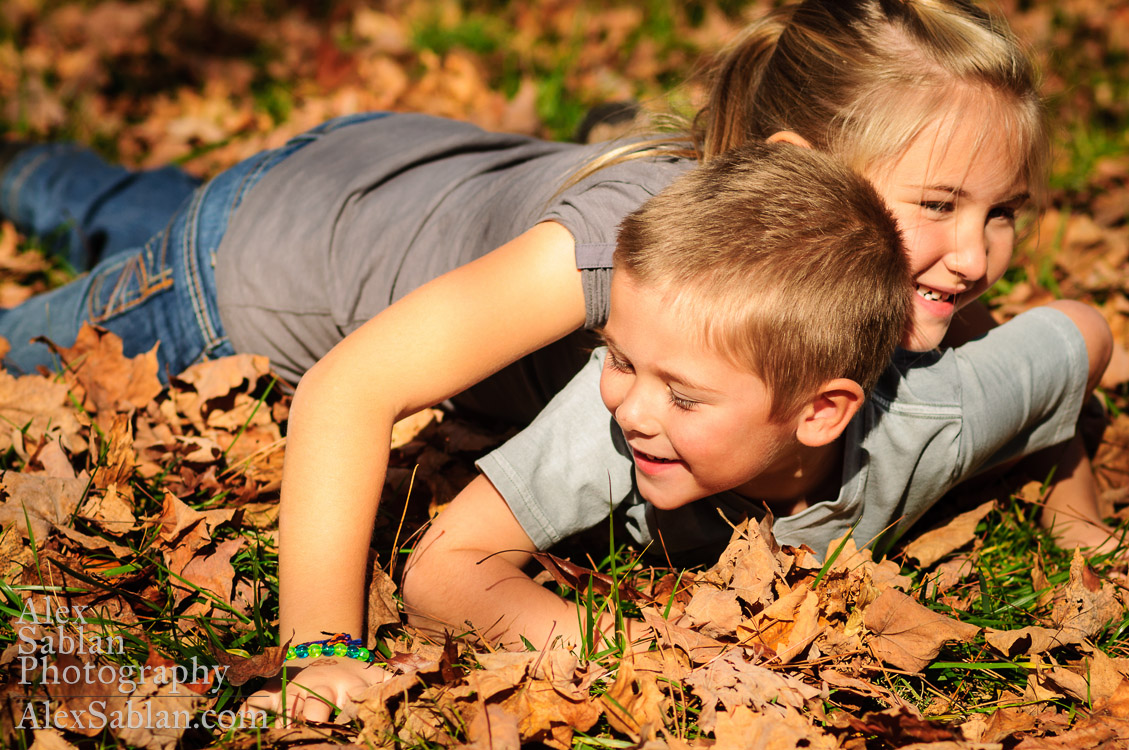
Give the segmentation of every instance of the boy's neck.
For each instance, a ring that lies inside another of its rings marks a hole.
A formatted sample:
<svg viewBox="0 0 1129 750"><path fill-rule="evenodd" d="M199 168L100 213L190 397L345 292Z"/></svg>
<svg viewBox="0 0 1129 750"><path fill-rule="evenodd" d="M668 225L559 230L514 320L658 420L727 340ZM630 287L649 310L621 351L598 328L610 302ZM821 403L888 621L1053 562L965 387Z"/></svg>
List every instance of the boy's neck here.
<svg viewBox="0 0 1129 750"><path fill-rule="evenodd" d="M841 435L837 440L824 446L814 447L799 445L793 453L794 461L789 461L786 468L761 476L749 483L735 489L737 493L751 500L762 502L768 505L776 518L792 515L819 502L834 500L838 496L842 482L842 470L844 450L844 439Z"/></svg>

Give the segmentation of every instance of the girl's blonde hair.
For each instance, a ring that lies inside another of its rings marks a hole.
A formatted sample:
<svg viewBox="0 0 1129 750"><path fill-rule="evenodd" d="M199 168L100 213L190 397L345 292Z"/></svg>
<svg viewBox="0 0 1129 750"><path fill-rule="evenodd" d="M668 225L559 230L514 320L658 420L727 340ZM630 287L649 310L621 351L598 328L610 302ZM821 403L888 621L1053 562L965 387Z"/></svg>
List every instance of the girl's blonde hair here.
<svg viewBox="0 0 1129 750"><path fill-rule="evenodd" d="M707 72L708 101L688 126L686 135L624 145L592 162L569 182L576 182L610 164L663 151L707 162L723 152L783 131L794 131L816 148L836 156L857 170L868 172L893 163L932 122L972 120L980 125L977 141L1005 142L1018 176L1023 178L1037 205L1042 195L1048 158L1048 137L1035 67L1004 21L967 0L805 0L779 7L749 26Z"/></svg>
<svg viewBox="0 0 1129 750"><path fill-rule="evenodd" d="M979 141L1000 138L1008 144L1017 172L1034 192L1043 184L1049 145L1035 67L1005 22L966 0L806 0L776 9L754 24L721 56L711 73L708 102L695 118L691 130L692 141L704 161L749 141L762 141L778 131L794 131L818 149L834 154L856 169L867 170L894 161L930 124L942 119L971 119L981 127Z"/></svg>

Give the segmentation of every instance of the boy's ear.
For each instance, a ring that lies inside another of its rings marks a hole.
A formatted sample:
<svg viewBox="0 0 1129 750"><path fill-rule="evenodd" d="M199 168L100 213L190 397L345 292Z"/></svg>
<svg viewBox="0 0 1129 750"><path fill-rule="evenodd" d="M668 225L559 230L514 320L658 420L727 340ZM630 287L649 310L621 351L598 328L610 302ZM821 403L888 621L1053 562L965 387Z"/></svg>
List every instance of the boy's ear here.
<svg viewBox="0 0 1129 750"><path fill-rule="evenodd" d="M769 143L777 143L782 142L809 149L812 147L809 141L794 131L784 130L775 132L765 140Z"/></svg>
<svg viewBox="0 0 1129 750"><path fill-rule="evenodd" d="M825 382L817 394L805 407L798 420L796 438L804 445L811 447L827 445L838 438L864 402L865 396L860 386L854 380L839 378Z"/></svg>

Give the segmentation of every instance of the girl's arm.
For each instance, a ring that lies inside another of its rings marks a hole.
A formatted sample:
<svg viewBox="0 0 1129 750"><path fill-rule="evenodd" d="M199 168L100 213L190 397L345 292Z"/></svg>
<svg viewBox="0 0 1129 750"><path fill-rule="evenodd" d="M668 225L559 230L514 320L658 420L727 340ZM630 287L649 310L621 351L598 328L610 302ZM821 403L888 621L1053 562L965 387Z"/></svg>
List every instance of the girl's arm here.
<svg viewBox="0 0 1129 750"><path fill-rule="evenodd" d="M1094 474L1080 436L1076 435L1064 448L1057 447L1044 454L1035 454L1036 461L1046 458L1044 465L1057 465L1056 471L1040 519L1041 525L1052 530L1060 546L1090 548L1092 552L1109 552L1119 547L1112 528L1105 525L1101 517ZM1085 340L1088 362L1087 395L1097 386L1109 363L1113 347L1112 333L1108 324L1098 311L1087 304L1075 301L1060 300L1047 304L1069 316Z"/></svg>
<svg viewBox="0 0 1129 750"><path fill-rule="evenodd" d="M327 631L362 636L366 558L389 455L391 429L394 421L457 394L508 364L582 326L585 317L583 293L571 234L558 223L543 222L483 258L443 275L404 297L340 342L302 378L291 406L282 486L279 542L280 639L297 643L322 639ZM276 689L254 695L248 705L275 711L282 709ZM310 718L324 718L330 709L316 701L306 701L301 713ZM340 679L355 688L378 677L357 677L351 665ZM293 709L302 692L288 689L287 706Z"/></svg>

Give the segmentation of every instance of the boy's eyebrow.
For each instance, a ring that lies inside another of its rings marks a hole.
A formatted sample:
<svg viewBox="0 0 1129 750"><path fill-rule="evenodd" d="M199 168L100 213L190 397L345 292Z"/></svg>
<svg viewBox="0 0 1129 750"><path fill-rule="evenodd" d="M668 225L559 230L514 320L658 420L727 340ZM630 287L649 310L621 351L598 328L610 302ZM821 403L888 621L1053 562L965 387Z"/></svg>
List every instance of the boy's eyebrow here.
<svg viewBox="0 0 1129 750"><path fill-rule="evenodd" d="M713 394L721 393L717 389L697 383L682 376L671 372L661 367L656 367L655 370L664 380L676 383L688 389ZM622 356L620 351L613 338L607 334L606 328L599 328L591 329L602 339L606 346Z"/></svg>

